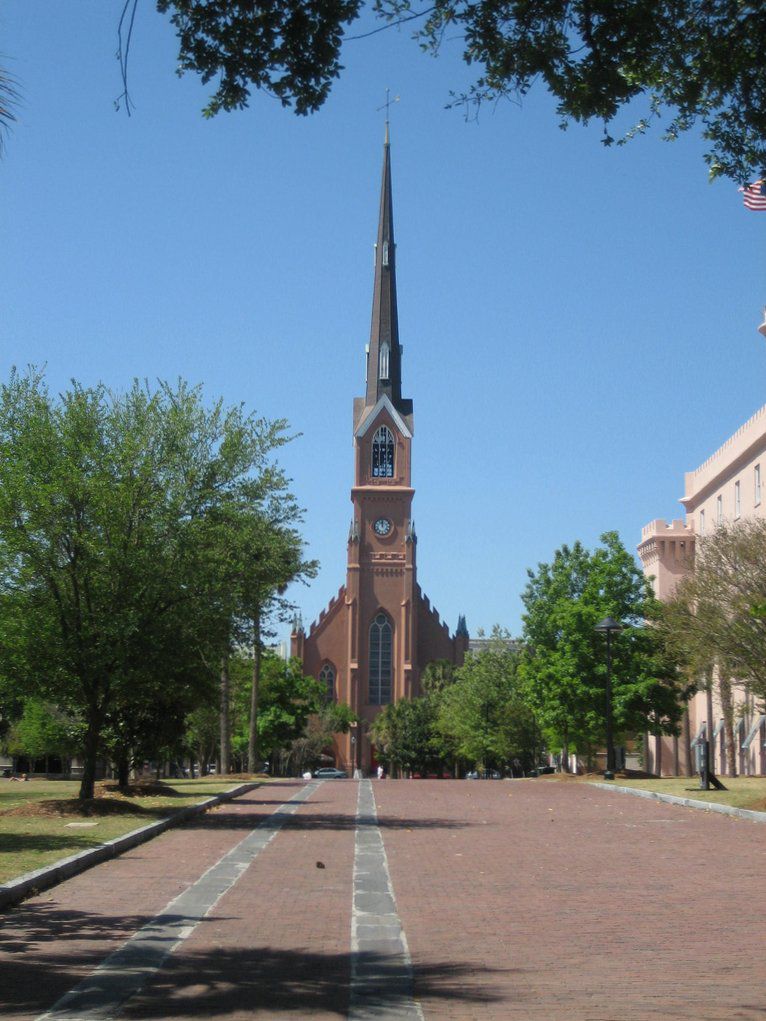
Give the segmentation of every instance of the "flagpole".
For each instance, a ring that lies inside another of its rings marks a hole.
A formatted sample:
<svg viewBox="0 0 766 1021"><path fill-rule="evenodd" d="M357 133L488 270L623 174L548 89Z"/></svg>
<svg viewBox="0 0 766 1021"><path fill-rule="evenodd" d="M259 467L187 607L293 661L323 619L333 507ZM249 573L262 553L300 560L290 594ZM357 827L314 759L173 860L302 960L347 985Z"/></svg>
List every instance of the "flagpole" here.
<svg viewBox="0 0 766 1021"><path fill-rule="evenodd" d="M739 189L744 197L744 204L747 209L753 211L766 211L766 174L764 174L761 179ZM764 307L763 314L763 321L758 328L759 333L766 338L766 307Z"/></svg>

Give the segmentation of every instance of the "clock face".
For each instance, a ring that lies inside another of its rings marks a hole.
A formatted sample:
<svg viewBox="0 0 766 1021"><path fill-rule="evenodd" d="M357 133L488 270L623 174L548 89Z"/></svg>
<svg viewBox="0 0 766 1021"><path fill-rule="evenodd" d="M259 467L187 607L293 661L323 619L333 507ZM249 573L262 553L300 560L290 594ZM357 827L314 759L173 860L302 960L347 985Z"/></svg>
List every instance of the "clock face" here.
<svg viewBox="0 0 766 1021"><path fill-rule="evenodd" d="M374 522L373 527L376 534L380 536L386 536L391 530L392 526L390 520L383 518L379 518Z"/></svg>

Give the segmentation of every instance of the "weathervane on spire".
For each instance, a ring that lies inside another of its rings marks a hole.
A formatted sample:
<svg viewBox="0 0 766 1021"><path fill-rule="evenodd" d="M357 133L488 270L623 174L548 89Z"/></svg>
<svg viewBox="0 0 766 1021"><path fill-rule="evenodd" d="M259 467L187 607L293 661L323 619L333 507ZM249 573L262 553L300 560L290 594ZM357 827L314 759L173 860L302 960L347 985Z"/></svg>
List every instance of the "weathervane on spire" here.
<svg viewBox="0 0 766 1021"><path fill-rule="evenodd" d="M398 95L391 99L390 96L390 89L386 87L386 100L384 104L377 109L377 113L384 109L386 110L385 129L385 142L389 143L389 114L391 105L392 105L400 101L400 97Z"/></svg>

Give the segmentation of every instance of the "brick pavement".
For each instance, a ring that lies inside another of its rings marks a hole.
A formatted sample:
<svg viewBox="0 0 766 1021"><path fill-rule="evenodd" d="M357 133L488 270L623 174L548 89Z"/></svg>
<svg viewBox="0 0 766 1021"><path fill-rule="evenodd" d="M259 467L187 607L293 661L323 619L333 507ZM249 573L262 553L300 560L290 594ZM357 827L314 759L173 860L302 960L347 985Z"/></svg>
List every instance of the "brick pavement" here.
<svg viewBox="0 0 766 1021"><path fill-rule="evenodd" d="M396 903L414 966L415 988L427 1021L666 1021L766 1019L766 918L759 893L766 848L763 828L752 823L641 800L584 786L542 780L527 782L384 781L373 785ZM350 781L323 784L283 827L234 886L120 1015L124 1020L188 1018L337 1021L348 1016L354 822L358 785ZM302 788L298 781L271 785L76 878L6 914L0 927L0 1020L34 1019L241 839L259 821Z"/></svg>
<svg viewBox="0 0 766 1021"><path fill-rule="evenodd" d="M552 1021L647 1021L761 1019L766 1018L766 914L760 893L766 850L763 828L752 823L636 799L584 786L542 780L530 782L414 782L377 784L375 789L397 903L415 967L415 992L421 999L426 1018L441 1021Z"/></svg>
<svg viewBox="0 0 766 1021"><path fill-rule="evenodd" d="M250 829L303 786L299 780L261 787L233 802L227 803L113 860L104 863L0 915L0 1017L5 1021L19 1021L37 1016L85 976L123 942L237 843Z"/></svg>
<svg viewBox="0 0 766 1021"><path fill-rule="evenodd" d="M285 1021L336 1021L348 1012L350 913L357 786L356 782L325 782L313 796L287 823L274 840L257 858L243 878L220 901L205 921L173 956L151 984L126 1006L125 1019L223 1017L233 1020L279 1018Z"/></svg>

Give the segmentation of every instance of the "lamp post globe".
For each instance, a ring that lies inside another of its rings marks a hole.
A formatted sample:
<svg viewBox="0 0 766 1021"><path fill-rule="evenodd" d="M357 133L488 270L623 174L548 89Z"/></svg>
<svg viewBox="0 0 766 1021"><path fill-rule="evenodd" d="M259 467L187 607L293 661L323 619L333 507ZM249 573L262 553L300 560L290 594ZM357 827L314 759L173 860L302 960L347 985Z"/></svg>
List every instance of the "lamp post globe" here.
<svg viewBox="0 0 766 1021"><path fill-rule="evenodd" d="M605 695L606 709L606 768L604 774L604 779L613 781L615 769L615 752L613 732L612 709L611 664L611 636L623 630L623 624L609 616L600 621L595 627L595 631L606 635L607 643L607 665Z"/></svg>

